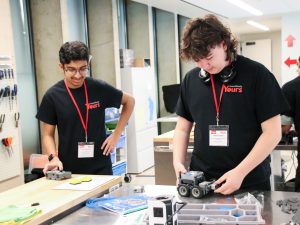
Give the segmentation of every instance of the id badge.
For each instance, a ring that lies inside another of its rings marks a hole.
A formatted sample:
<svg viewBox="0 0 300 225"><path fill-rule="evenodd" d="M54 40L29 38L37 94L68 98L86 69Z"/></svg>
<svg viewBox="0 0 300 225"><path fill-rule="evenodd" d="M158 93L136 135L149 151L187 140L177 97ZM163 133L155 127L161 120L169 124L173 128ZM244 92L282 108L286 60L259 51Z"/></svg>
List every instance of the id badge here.
<svg viewBox="0 0 300 225"><path fill-rule="evenodd" d="M209 146L217 146L228 147L229 145L229 125L209 125Z"/></svg>
<svg viewBox="0 0 300 225"><path fill-rule="evenodd" d="M94 157L94 142L78 142L78 158L90 158Z"/></svg>

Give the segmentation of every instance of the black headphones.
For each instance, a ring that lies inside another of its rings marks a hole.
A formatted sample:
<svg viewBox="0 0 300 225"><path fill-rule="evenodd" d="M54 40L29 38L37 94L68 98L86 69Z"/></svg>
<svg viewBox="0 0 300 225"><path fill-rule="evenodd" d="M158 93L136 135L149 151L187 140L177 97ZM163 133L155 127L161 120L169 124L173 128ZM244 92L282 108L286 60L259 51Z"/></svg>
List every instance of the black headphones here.
<svg viewBox="0 0 300 225"><path fill-rule="evenodd" d="M236 58L234 58L234 61L224 68L223 69L219 74L220 79L222 83L226 84L229 83L235 78L236 74L235 68L234 63L235 65ZM205 83L209 83L210 81L210 74L204 70L205 69L200 68L200 71L198 75L201 80Z"/></svg>

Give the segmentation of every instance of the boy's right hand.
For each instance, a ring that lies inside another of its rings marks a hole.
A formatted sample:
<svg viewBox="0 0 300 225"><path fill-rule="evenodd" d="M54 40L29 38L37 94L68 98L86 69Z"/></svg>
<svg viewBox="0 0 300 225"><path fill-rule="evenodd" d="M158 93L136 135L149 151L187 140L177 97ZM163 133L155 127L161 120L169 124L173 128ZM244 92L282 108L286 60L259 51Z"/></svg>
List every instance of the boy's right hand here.
<svg viewBox="0 0 300 225"><path fill-rule="evenodd" d="M174 163L174 167L176 176L176 186L178 186L179 182L179 175L183 173L183 174L187 172L186 168L185 167L182 163Z"/></svg>
<svg viewBox="0 0 300 225"><path fill-rule="evenodd" d="M51 161L51 162L46 163L43 170L43 172L45 175L47 171L54 170L63 170L63 165L61 161L56 157L52 160Z"/></svg>

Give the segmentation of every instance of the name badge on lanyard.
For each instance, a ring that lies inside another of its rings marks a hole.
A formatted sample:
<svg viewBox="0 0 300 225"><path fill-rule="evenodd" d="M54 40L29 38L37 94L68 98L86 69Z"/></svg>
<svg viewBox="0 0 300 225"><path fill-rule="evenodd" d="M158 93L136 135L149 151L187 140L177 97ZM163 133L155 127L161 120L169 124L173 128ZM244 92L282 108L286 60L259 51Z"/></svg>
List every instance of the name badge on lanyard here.
<svg viewBox="0 0 300 225"><path fill-rule="evenodd" d="M85 102L86 110L86 117L84 122L84 120L81 112L76 101L71 92L65 81L64 80L65 86L72 101L77 111L82 125L85 132L85 142L78 142L78 158L89 158L94 157L94 142L88 142L88 123L89 113L88 94L87 89L85 81L83 82L85 94L86 104Z"/></svg>
<svg viewBox="0 0 300 225"><path fill-rule="evenodd" d="M212 89L214 100L216 111L216 124L218 125L209 125L209 146L217 146L228 147L229 145L229 125L219 125L220 106L221 104L222 97L224 90L225 87L224 84L222 86L220 95L219 100L219 104L217 101L216 92L213 77L214 76L210 74L211 79Z"/></svg>
<svg viewBox="0 0 300 225"><path fill-rule="evenodd" d="M94 157L94 142L78 142L78 158L90 158Z"/></svg>
<svg viewBox="0 0 300 225"><path fill-rule="evenodd" d="M209 146L225 146L225 147L229 146L229 126L227 125L209 125Z"/></svg>

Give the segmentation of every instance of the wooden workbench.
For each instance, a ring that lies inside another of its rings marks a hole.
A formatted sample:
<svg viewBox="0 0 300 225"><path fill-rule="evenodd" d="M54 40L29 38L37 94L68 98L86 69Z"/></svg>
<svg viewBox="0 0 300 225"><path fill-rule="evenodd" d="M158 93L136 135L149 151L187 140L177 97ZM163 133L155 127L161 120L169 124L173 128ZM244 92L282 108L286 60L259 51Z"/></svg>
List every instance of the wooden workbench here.
<svg viewBox="0 0 300 225"><path fill-rule="evenodd" d="M48 180L45 178L41 178L37 180L31 182L17 187L4 192L0 193L0 208L10 205L15 205L21 207L30 207L34 203L39 203L39 205L34 207L42 210L42 213L38 215L31 220L26 223L26 225L49 224L52 219L62 213L75 207L79 205L88 199L88 198L97 197L103 194L110 188L121 183L121 177L117 176L110 176L112 179L102 185L97 187L92 190L88 191L68 190L54 190L53 188L63 183L68 182L68 180L57 181L53 180ZM105 177L99 175L88 175L93 178ZM72 179L74 178L83 175L72 175Z"/></svg>

